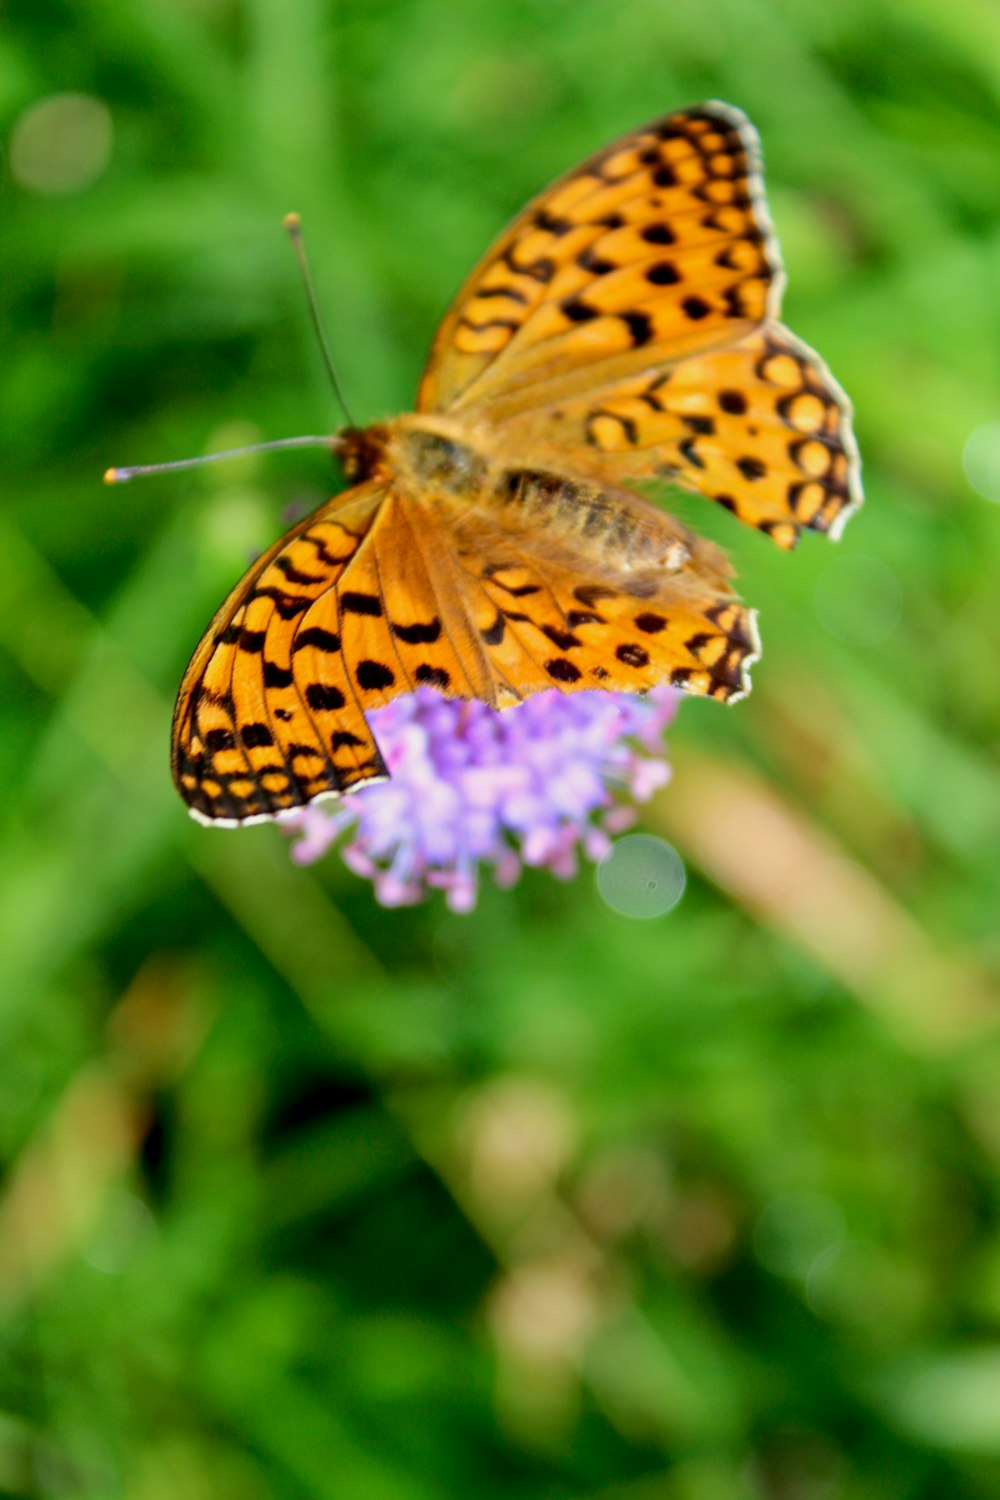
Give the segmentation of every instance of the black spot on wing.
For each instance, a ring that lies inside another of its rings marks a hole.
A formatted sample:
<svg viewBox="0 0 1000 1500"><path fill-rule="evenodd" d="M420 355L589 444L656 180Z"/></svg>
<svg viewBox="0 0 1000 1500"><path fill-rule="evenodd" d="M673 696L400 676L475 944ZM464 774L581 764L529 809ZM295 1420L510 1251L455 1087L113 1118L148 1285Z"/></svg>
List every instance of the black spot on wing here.
<svg viewBox="0 0 1000 1500"><path fill-rule="evenodd" d="M744 478L751 482L763 478L766 473L766 465L760 460L754 457L741 457L736 460L736 464Z"/></svg>
<svg viewBox="0 0 1000 1500"><path fill-rule="evenodd" d="M477 333L484 332L494 328L502 328L513 332L519 327L519 323L514 319L502 318L494 318L476 322L464 315L459 318L459 324Z"/></svg>
<svg viewBox="0 0 1000 1500"><path fill-rule="evenodd" d="M274 560L274 567L282 573L290 583L302 585L310 585L325 582L325 575L313 575L305 573L295 567L288 556L280 556Z"/></svg>
<svg viewBox="0 0 1000 1500"><path fill-rule="evenodd" d="M383 611L380 599L377 595L355 591L345 591L340 597L340 601L343 612L365 616L381 617Z"/></svg>
<svg viewBox="0 0 1000 1500"><path fill-rule="evenodd" d="M265 660L263 664L263 682L266 687L275 688L284 688L292 685L294 675L290 669L286 669L275 663Z"/></svg>
<svg viewBox="0 0 1000 1500"><path fill-rule="evenodd" d="M669 245L676 243L676 235L666 223L652 223L643 227L640 231L641 238L650 244Z"/></svg>
<svg viewBox="0 0 1000 1500"><path fill-rule="evenodd" d="M581 644L580 639L570 631L548 624L541 626L543 632L549 640L561 650L566 651Z"/></svg>
<svg viewBox="0 0 1000 1500"><path fill-rule="evenodd" d="M678 450L692 467L702 469L706 467L705 462L697 452L694 437L683 439L678 445Z"/></svg>
<svg viewBox="0 0 1000 1500"><path fill-rule="evenodd" d="M309 683L306 688L305 696L308 706L317 711L330 712L344 708L345 698L342 691L333 685L320 683Z"/></svg>
<svg viewBox="0 0 1000 1500"><path fill-rule="evenodd" d="M534 219L536 227L555 236L559 237L571 231L575 226L571 220L554 216L544 209L540 209L536 213Z"/></svg>
<svg viewBox="0 0 1000 1500"><path fill-rule="evenodd" d="M576 297L570 297L563 300L560 304L560 309L565 317L571 322L578 323L589 321L600 316L600 311Z"/></svg>
<svg viewBox="0 0 1000 1500"><path fill-rule="evenodd" d="M284 620L289 620L304 612L313 603L312 599L287 593L273 586L268 586L255 590L253 598L266 597L272 600L279 615Z"/></svg>
<svg viewBox="0 0 1000 1500"><path fill-rule="evenodd" d="M528 298L512 286L485 287L477 288L475 294L476 299L506 298L527 306ZM467 324L469 320L463 317L460 321Z"/></svg>
<svg viewBox="0 0 1000 1500"><path fill-rule="evenodd" d="M540 592L540 585L524 584L516 586L510 586L506 584L498 577L493 576L489 579L495 585L512 597L527 597Z"/></svg>
<svg viewBox="0 0 1000 1500"><path fill-rule="evenodd" d="M681 305L686 317L697 322L711 314L711 305L703 298L696 296L691 296L684 299Z"/></svg>
<svg viewBox="0 0 1000 1500"><path fill-rule="evenodd" d="M447 689L450 684L450 675L445 669L435 667L422 662L416 669L415 676L417 682L430 687L441 689Z"/></svg>
<svg viewBox="0 0 1000 1500"><path fill-rule="evenodd" d="M545 662L545 671L556 681L566 683L577 682L582 674L576 665L564 657L558 657Z"/></svg>
<svg viewBox="0 0 1000 1500"><path fill-rule="evenodd" d="M213 755L222 751L235 748L236 742L233 731L228 728L219 727L207 731L204 736L204 749L208 754Z"/></svg>
<svg viewBox="0 0 1000 1500"><path fill-rule="evenodd" d="M628 328L634 347L639 347L649 342L653 335L653 324L651 319L645 312L631 311L619 315Z"/></svg>
<svg viewBox="0 0 1000 1500"><path fill-rule="evenodd" d="M344 555L337 555L330 552L322 538L306 533L299 539L313 546L319 558L330 567L341 567L349 561L353 555L353 550Z"/></svg>
<svg viewBox="0 0 1000 1500"><path fill-rule="evenodd" d="M648 652L643 647L633 643L625 643L617 647L615 654L618 661L635 668L647 667L649 660Z"/></svg>
<svg viewBox="0 0 1000 1500"><path fill-rule="evenodd" d="M241 726L239 733L245 747L250 748L269 746L273 744L273 737L268 726L262 723L256 722Z"/></svg>
<svg viewBox="0 0 1000 1500"><path fill-rule="evenodd" d="M574 590L574 597L589 609L593 609L598 602L603 599L616 597L617 591L600 584L588 584L577 586Z"/></svg>
<svg viewBox="0 0 1000 1500"><path fill-rule="evenodd" d="M592 247L587 247L577 258L577 263L581 269L586 270L595 276L600 276L609 274L619 268L616 263L604 257L597 255Z"/></svg>
<svg viewBox="0 0 1000 1500"><path fill-rule="evenodd" d="M370 659L364 659L359 662L355 671L355 678L361 688L367 690L380 690L392 686L395 680L395 674L387 665Z"/></svg>
<svg viewBox="0 0 1000 1500"><path fill-rule="evenodd" d="M555 263L550 257L542 256L530 262L522 263L517 259L514 253L514 246L507 246L501 253L501 258L515 274L526 275L542 283L548 283L555 275L556 267Z"/></svg>
<svg viewBox="0 0 1000 1500"><path fill-rule="evenodd" d="M608 442L602 441L601 434L604 425L609 421L617 423L626 442L632 447L638 443L639 434L637 425L634 419L623 413L599 408L587 413L584 424L585 440L589 445L606 448ZM592 515L601 515L602 507L598 504L590 507Z"/></svg>
<svg viewBox="0 0 1000 1500"><path fill-rule="evenodd" d="M440 638L442 627L440 618L436 617L432 620L427 622L419 622L408 625L401 625L390 621L392 631L399 639L408 644L430 644L435 642Z"/></svg>
<svg viewBox="0 0 1000 1500"><path fill-rule="evenodd" d="M335 653L341 651L341 640L338 634L317 626L313 626L296 634L293 648L296 652L307 647L313 647L325 653Z"/></svg>

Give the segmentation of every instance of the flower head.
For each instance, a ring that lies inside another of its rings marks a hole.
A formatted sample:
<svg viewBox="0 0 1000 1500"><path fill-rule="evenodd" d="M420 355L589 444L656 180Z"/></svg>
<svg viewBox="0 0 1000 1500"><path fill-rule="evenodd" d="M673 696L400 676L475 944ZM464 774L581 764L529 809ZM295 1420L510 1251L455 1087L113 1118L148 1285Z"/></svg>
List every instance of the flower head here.
<svg viewBox="0 0 1000 1500"><path fill-rule="evenodd" d="M349 868L373 881L378 900L386 906L415 904L433 888L442 888L453 911L469 911L476 902L479 866L491 867L497 885L516 882L522 866L544 867L563 880L576 874L579 854L596 861L610 848L610 835L628 827L636 816L629 802L644 801L670 778L661 736L676 712L677 694L668 688L655 688L645 699L601 691L545 691L502 713L476 701L446 699L423 687L373 712L369 720L390 773L390 780L366 786L336 802L310 806L284 823L299 837L292 854L300 864L318 860L341 834L349 834L341 853Z"/></svg>

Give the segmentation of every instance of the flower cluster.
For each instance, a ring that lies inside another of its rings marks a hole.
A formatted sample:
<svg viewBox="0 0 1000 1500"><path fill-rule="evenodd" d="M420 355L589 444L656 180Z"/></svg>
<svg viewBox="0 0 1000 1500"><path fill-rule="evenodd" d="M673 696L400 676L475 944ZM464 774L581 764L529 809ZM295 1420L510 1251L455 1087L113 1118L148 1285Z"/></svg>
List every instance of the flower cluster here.
<svg viewBox="0 0 1000 1500"><path fill-rule="evenodd" d="M644 698L601 691L543 692L502 713L476 701L446 699L424 687L372 713L369 719L392 779L365 787L338 801L310 806L284 823L298 838L292 854L301 864L318 860L341 835L350 835L341 850L348 867L374 882L377 899L385 906L413 905L434 888L442 889L452 910L465 913L475 905L480 865L491 867L497 885L515 883L523 866L543 867L564 880L576 874L579 853L596 862L608 851L611 836L635 821L632 803L646 800L669 779L662 733L676 712L677 693L660 687Z"/></svg>

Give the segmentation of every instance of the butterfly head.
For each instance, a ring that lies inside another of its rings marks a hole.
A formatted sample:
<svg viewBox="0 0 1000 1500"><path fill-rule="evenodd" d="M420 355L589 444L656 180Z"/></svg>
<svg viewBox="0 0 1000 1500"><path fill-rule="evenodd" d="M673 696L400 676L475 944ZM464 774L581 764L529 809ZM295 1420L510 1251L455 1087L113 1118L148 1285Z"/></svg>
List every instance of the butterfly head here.
<svg viewBox="0 0 1000 1500"><path fill-rule="evenodd" d="M335 438L335 449L348 482L353 485L363 483L380 475L384 470L388 431L378 424L366 428L346 427Z"/></svg>

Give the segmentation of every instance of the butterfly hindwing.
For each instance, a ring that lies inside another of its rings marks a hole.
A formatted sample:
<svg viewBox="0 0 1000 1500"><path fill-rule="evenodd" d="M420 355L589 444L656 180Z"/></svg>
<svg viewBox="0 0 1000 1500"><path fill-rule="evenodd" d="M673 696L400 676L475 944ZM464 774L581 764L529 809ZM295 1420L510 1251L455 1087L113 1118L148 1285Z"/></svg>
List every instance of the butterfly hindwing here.
<svg viewBox="0 0 1000 1500"><path fill-rule="evenodd" d="M760 650L753 612L740 605L725 578L729 569L713 544L694 539L692 554L676 572L653 568L629 570L605 566L537 537L500 528L471 512L457 523L453 542L463 570L463 596L489 658L501 706L553 686L566 691L597 689L635 693L663 683L728 702L749 691L749 668Z"/></svg>
<svg viewBox="0 0 1000 1500"><path fill-rule="evenodd" d="M785 546L793 546L803 528L837 534L861 498L859 468L848 399L815 353L780 325L766 325L728 347L696 355L664 370L646 373L509 420L503 439L513 450L551 445L564 463L603 467L619 481L665 478L706 495Z"/></svg>

